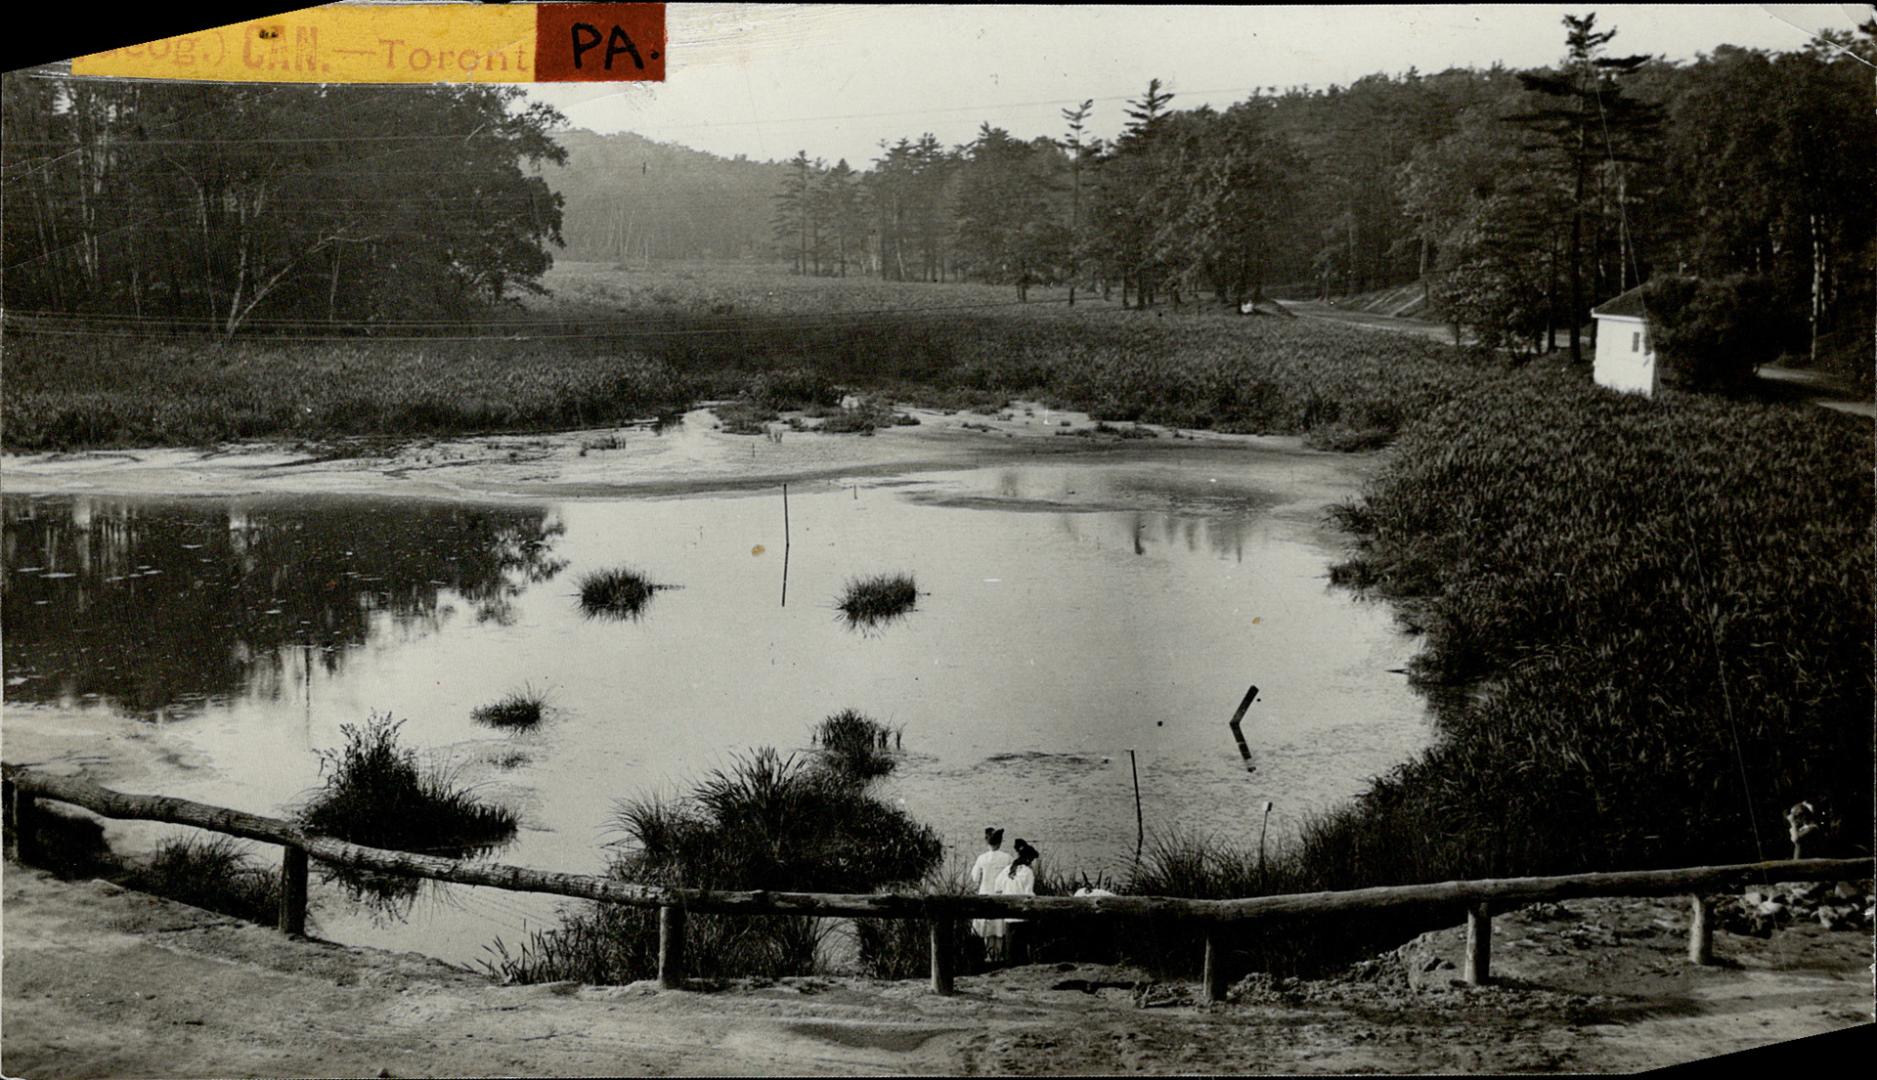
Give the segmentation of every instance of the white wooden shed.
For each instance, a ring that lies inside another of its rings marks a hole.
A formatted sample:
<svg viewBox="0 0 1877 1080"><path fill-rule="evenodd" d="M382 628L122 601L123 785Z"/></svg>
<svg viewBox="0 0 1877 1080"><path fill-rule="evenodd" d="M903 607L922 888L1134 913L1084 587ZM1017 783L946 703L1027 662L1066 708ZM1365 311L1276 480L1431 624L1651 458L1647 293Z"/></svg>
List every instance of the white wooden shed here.
<svg viewBox="0 0 1877 1080"><path fill-rule="evenodd" d="M1653 396L1660 383L1640 285L1592 309L1592 314L1596 322L1594 375L1595 383L1615 390Z"/></svg>

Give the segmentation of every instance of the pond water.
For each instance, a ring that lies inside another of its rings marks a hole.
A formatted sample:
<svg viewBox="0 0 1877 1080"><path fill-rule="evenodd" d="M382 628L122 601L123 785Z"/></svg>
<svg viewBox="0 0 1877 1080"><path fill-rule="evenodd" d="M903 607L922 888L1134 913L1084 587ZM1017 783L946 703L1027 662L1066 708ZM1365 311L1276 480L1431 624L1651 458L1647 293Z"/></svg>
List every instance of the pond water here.
<svg viewBox="0 0 1877 1080"><path fill-rule="evenodd" d="M787 536L780 490L658 498L474 503L332 496L163 499L7 495L4 500L4 669L8 729L103 714L173 764L130 790L153 790L275 815L292 811L320 787L319 750L341 744L340 725L386 711L403 720L402 741L523 816L520 836L492 857L548 870L600 871L616 799L677 791L755 746L807 754L810 725L849 706L903 730L904 758L879 790L940 831L953 858L969 861L987 824L1032 841L1056 870L1124 871L1137 843L1132 748L1147 831L1187 829L1256 844L1264 799L1274 800L1273 840L1426 745L1426 708L1399 673L1415 645L1393 628L1390 612L1327 585L1338 541L1322 527L1323 497L1286 488L1281 462L1238 459L1053 463L789 485ZM315 887L316 932L349 943L415 948L458 962L482 957L484 944L552 921L553 899L455 887L427 889L408 912L350 904L333 884ZM847 626L834 607L846 579L885 570L913 573L920 595L910 615L865 633ZM624 564L663 584L636 621L590 620L576 603L579 575ZM548 693L547 718L533 731L508 736L473 722L471 710L527 685ZM1248 776L1225 723L1250 683L1263 690L1244 723L1258 769ZM114 825L112 835L143 845L176 829Z"/></svg>

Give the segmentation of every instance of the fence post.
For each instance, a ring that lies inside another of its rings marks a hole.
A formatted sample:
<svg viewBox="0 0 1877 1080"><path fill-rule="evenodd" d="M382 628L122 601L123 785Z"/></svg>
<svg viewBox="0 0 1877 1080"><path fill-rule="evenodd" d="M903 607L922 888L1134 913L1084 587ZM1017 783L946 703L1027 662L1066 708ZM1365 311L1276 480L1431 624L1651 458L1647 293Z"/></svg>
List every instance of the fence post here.
<svg viewBox="0 0 1877 1080"><path fill-rule="evenodd" d="M1692 897L1692 918L1688 951L1689 960L1696 965L1706 965L1712 963L1712 950L1713 930L1712 909L1703 896L1697 894Z"/></svg>
<svg viewBox="0 0 1877 1080"><path fill-rule="evenodd" d="M1464 974L1465 981L1470 985L1477 986L1485 984L1490 978L1491 916L1490 905L1483 901L1469 907L1467 916L1466 952Z"/></svg>
<svg viewBox="0 0 1877 1080"><path fill-rule="evenodd" d="M14 783L6 783L5 806L7 813L8 835L14 858L21 863L29 865L37 861L40 854L36 840L36 800L33 796L23 791Z"/></svg>
<svg viewBox="0 0 1877 1080"><path fill-rule="evenodd" d="M658 979L661 989L682 989L685 975L684 968L684 942L686 914L684 909L675 905L664 905L659 908L659 934Z"/></svg>
<svg viewBox="0 0 1877 1080"><path fill-rule="evenodd" d="M18 854L17 842L18 832L15 814L16 785L10 780L0 780L0 832L4 833L6 853L17 858Z"/></svg>
<svg viewBox="0 0 1877 1080"><path fill-rule="evenodd" d="M1205 1002L1212 1003L1223 1000L1226 992L1226 982L1223 960L1223 927L1212 926L1205 932L1205 942L1202 977L1202 997Z"/></svg>
<svg viewBox="0 0 1877 1080"><path fill-rule="evenodd" d="M956 944L955 922L951 919L939 917L928 920L930 935L930 965L931 989L935 994L946 996L954 994L954 979Z"/></svg>
<svg viewBox="0 0 1877 1080"><path fill-rule="evenodd" d="M289 936L300 937L305 936L308 889L308 858L304 849L289 845L283 848L283 853L278 920L278 929Z"/></svg>

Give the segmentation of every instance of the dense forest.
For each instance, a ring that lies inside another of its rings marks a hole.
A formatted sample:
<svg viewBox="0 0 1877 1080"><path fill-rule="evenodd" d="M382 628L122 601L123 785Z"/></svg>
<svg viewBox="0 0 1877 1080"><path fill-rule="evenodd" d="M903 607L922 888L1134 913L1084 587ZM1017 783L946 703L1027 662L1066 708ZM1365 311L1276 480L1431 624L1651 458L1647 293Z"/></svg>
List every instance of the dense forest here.
<svg viewBox="0 0 1877 1080"><path fill-rule="evenodd" d="M1111 142L1083 136L1091 105L1063 111L1063 132L1021 139L986 123L971 144L946 149L929 137L892 143L864 174L797 156L774 201L777 253L805 273L874 272L893 279L1090 284L1144 306L1205 294L1238 305L1278 286L1326 298L1419 281L1436 311L1493 345L1547 349L1575 340L1591 306L1658 275L1753 279L1739 295L1768 299L1802 338L1869 323L1877 199L1877 123L1869 64L1877 55L1877 22L1854 39L1821 38L1802 50L1774 54L1725 46L1688 64L1612 53L1613 33L1588 17L1566 19L1563 60L1549 70L1467 69L1364 78L1345 88L1259 92L1227 109L1177 109L1157 79L1127 108L1125 132Z"/></svg>
<svg viewBox="0 0 1877 1080"><path fill-rule="evenodd" d="M1491 68L1373 76L1325 89L1260 88L1232 107L1182 109L1157 79L1129 104L1117 138L1091 137L1092 101L1062 111L1060 130L1021 136L986 122L968 144L946 147L930 134L886 140L871 163L730 160L633 135L560 130L562 117L513 88L258 88L112 83L7 74L4 125L6 306L16 314L183 320L224 332L455 318L536 289L559 241L566 257L624 262L694 258L779 259L803 275L874 275L888 280L1070 286L1143 307L1205 299L1242 307L1267 295L1327 298L1419 283L1424 309L1492 348L1583 353L1579 333L1593 306L1652 278L1683 283L1659 294L1663 307L1761 313L1774 351L1848 353L1866 368L1877 245L1877 122L1869 64L1877 59L1877 24L1778 54L1724 46L1689 63L1619 54L1617 34L1591 16L1566 18L1558 64L1538 71Z"/></svg>
<svg viewBox="0 0 1877 1080"><path fill-rule="evenodd" d="M1110 141L1087 136L1093 103L1063 110L1061 130L1021 137L987 122L969 144L947 147L929 134L890 140L864 169L798 155L782 165L709 159L628 136L572 135L568 168L548 174L568 199L567 242L579 254L690 257L766 251L802 274L872 274L891 280L1074 285L1144 306L1203 298L1239 305L1266 294L1331 297L1419 282L1430 310L1491 346L1527 350L1573 347L1592 306L1656 276L1732 282L1731 303L1758 308L1798 353L1829 333L1863 355L1871 318L1877 178L1877 122L1868 63L1877 58L1877 26L1780 54L1725 46L1688 64L1617 53L1618 35L1589 17L1566 19L1559 64L1530 72L1497 67L1373 76L1330 89L1265 89L1226 109L1182 109L1156 79L1127 108L1124 132Z"/></svg>
<svg viewBox="0 0 1877 1080"><path fill-rule="evenodd" d="M457 318L538 288L560 234L560 198L524 167L566 157L549 133L562 119L546 105L524 105L520 88L475 86L384 88L279 86L263 88L44 78L18 71L5 74L0 139L5 176L4 299L10 315L66 319L76 331L97 332L118 320L207 326L230 336L243 330Z"/></svg>

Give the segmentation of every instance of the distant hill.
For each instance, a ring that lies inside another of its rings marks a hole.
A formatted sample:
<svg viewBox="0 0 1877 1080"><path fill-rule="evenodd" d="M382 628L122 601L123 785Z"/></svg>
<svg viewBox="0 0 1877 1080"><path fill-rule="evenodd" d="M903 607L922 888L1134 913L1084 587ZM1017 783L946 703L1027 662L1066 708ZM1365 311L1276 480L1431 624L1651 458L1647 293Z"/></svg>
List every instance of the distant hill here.
<svg viewBox="0 0 1877 1080"><path fill-rule="evenodd" d="M629 133L602 135L581 128L556 135L570 156L565 166L544 165L538 172L565 200L562 232L567 246L558 256L576 260L733 258L763 255L769 247L774 193L781 189L788 167L779 163L731 159Z"/></svg>

